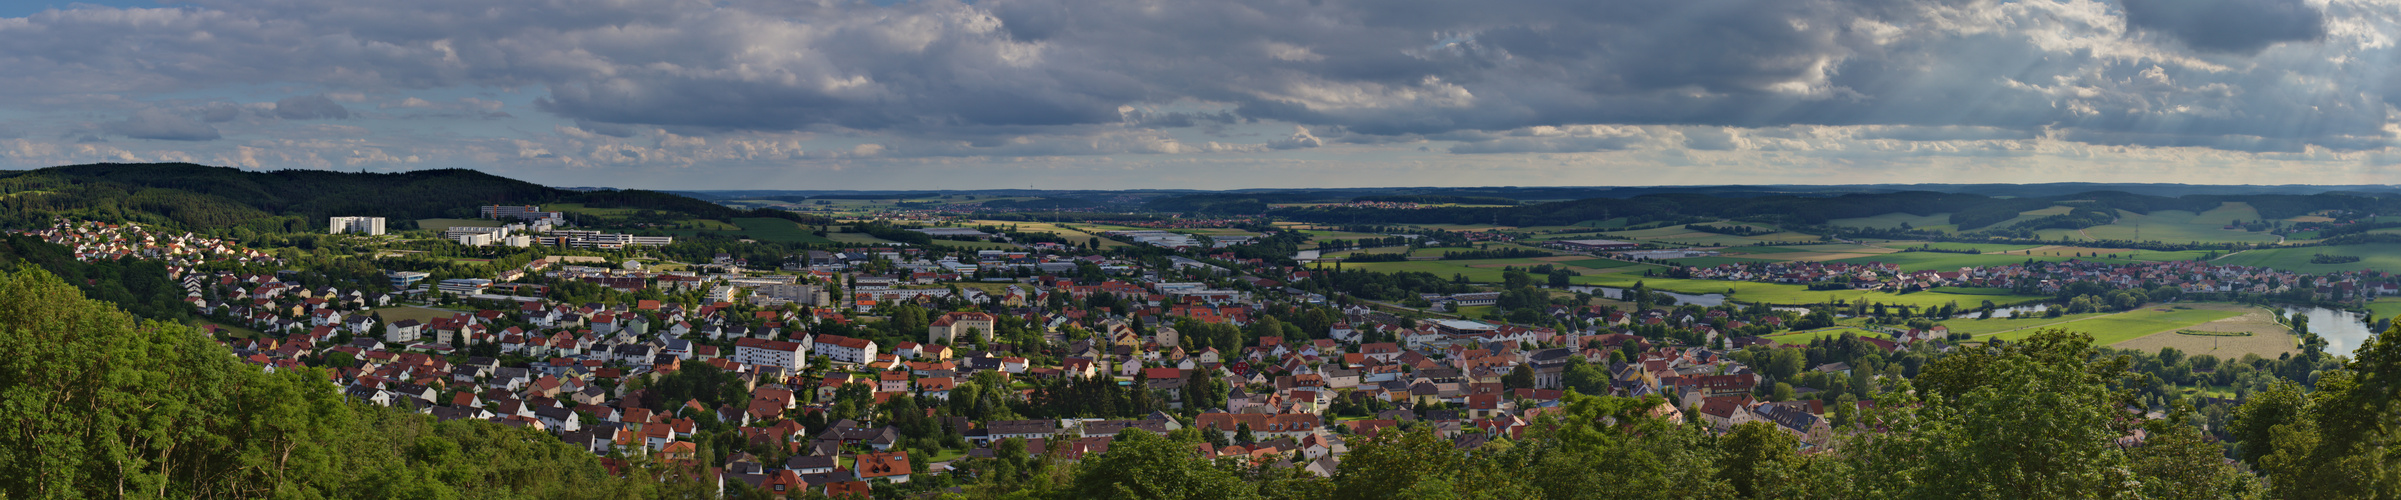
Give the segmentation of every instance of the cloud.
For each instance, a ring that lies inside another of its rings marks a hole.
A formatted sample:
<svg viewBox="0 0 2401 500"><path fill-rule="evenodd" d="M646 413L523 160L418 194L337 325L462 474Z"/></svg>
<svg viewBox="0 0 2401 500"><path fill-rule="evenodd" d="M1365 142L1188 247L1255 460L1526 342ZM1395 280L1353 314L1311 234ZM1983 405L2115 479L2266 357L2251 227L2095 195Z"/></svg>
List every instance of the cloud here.
<svg viewBox="0 0 2401 500"><path fill-rule="evenodd" d="M274 112L277 117L289 120L333 119L345 119L350 117L351 113L339 103L323 94L299 96L282 99L275 103Z"/></svg>
<svg viewBox="0 0 2401 500"><path fill-rule="evenodd" d="M274 120L350 119L382 134L409 119L435 151L464 121L511 117L500 99L536 110L522 128L487 122L476 126L540 145L538 158L563 164L688 166L716 161L1090 157L1117 155L1329 156L1330 151L1446 151L1463 155L1679 151L1705 158L1727 154L1889 152L1912 155L2024 154L2028 144L2066 142L2115 148L2197 148L2248 154L2389 149L2401 85L2386 73L2401 56L2401 23L2385 4L2362 0L2122 0L1994 2L1975 0L1522 0L1464 3L1447 0L1213 0L1201 2L1038 0L843 2L628 0L561 2L206 0L173 9L126 9L86 5L0 21L0 100L71 124L155 107L183 123L134 117L73 132L196 139L225 133L278 140L316 138L333 130ZM399 145L327 144L325 152L290 156L295 163L335 165L372 157L333 153L372 146L406 159ZM295 96L272 103L230 104L260 87ZM732 152L750 140L777 142L759 155ZM513 144L488 154L520 159ZM30 134L58 138L69 126Z"/></svg>
<svg viewBox="0 0 2401 500"><path fill-rule="evenodd" d="M2207 51L2254 54L2274 43L2318 40L2326 35L2325 13L2301 0L2122 0L2127 23L2136 28L2168 35L2192 47Z"/></svg>
<svg viewBox="0 0 2401 500"><path fill-rule="evenodd" d="M220 139L221 135L215 127L189 117L163 110L153 108L136 111L125 120L107 123L102 127L106 132L131 138L182 141L207 141Z"/></svg>
<svg viewBox="0 0 2401 500"><path fill-rule="evenodd" d="M1305 127L1295 126L1296 131L1292 136L1284 139L1273 141L1267 144L1267 148L1280 150L1314 148L1324 146L1324 141L1310 133L1309 129Z"/></svg>

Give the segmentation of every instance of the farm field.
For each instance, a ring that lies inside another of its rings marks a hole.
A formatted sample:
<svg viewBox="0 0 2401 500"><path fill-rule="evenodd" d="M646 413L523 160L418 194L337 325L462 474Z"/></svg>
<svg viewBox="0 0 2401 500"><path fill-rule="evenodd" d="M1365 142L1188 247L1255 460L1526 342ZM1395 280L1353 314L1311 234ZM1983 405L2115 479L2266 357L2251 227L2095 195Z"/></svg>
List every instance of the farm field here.
<svg viewBox="0 0 2401 500"><path fill-rule="evenodd" d="M1908 294L1897 294L1865 290L1835 290L1813 291L1802 285L1708 280L1692 280L1646 277L1634 273L1620 272L1575 277L1572 281L1577 284L1617 287L1626 287L1640 281L1652 289L1692 294L1726 293L1730 288L1736 292L1729 299L1745 302L1758 302L1777 305L1808 305L1840 300L1845 302L1868 301L1879 303L1918 306L1938 306L1954 302L1967 306L1979 305L1989 299L2000 306L2042 300L2046 297L2006 295L1968 295L1930 291Z"/></svg>
<svg viewBox="0 0 2401 500"><path fill-rule="evenodd" d="M2244 251L2225 256L2212 262L2217 264L2265 267L2296 272L2317 273L2370 269L2381 270L2401 269L2401 244L2387 243L2374 243L2312 247L2258 249ZM2357 256L2362 258L2358 262L2335 264L2316 264L2310 262L2312 256L2321 253L2328 255Z"/></svg>
<svg viewBox="0 0 2401 500"><path fill-rule="evenodd" d="M1969 231L1998 228L2007 228L2019 223L2053 215L2067 214L2072 211L2073 207L2061 206L2053 206L2031 211L2022 212L2016 217L1999 222L1991 225L1965 229Z"/></svg>
<svg viewBox="0 0 2401 500"><path fill-rule="evenodd" d="M2172 347L2191 355L2209 354L2225 359L2237 359L2246 354L2257 354L2263 357L2273 358L2286 353L2298 353L2297 339L2291 334L2291 330L2276 322L2268 311L2255 308L2239 316L2212 321L2173 331L2158 333L2113 344L2111 347L2155 352L2161 348ZM2209 332L2241 332L2251 334L2247 336L2217 336L2184 334L2181 330Z"/></svg>
<svg viewBox="0 0 2401 500"><path fill-rule="evenodd" d="M1727 247L1719 250L1722 254L1737 255L1771 254L1786 253L1806 253L1811 251L1798 248L1778 246L1737 246Z"/></svg>
<svg viewBox="0 0 2401 500"><path fill-rule="evenodd" d="M2239 305L2225 304L2151 304L2131 311L2102 315L2053 327L2092 334L2096 345L2109 345L2142 337L2242 315L2251 310ZM2037 329L2028 329L1996 334L1991 337L2012 340L2032 335ZM2176 309L2175 306L2192 307L2189 309Z"/></svg>
<svg viewBox="0 0 2401 500"><path fill-rule="evenodd" d="M2222 229L2231 221L2260 219L2259 212L2247 203L2231 202L2201 213L2172 210L2154 211L2149 215L2119 211L2119 220L2112 224L2087 228L2084 232L2097 239L2136 240L2153 240L2166 242L2209 241L2253 242L2275 242L2278 237L2269 233Z"/></svg>
<svg viewBox="0 0 2401 500"><path fill-rule="evenodd" d="M1864 338L1891 339L1891 335L1856 328L1842 327L1834 327L1798 332L1792 332L1767 336L1765 338L1776 343L1790 345L1805 345L1818 338L1836 338L1846 334L1852 335Z"/></svg>
<svg viewBox="0 0 2401 500"><path fill-rule="evenodd" d="M1609 269L1633 266L1644 266L1645 264L1612 259L1586 259L1582 260L1561 261L1560 263L1565 265L1593 269Z"/></svg>
<svg viewBox="0 0 2401 500"><path fill-rule="evenodd" d="M1106 238L1061 224L1040 222L1001 221L975 220L969 223L978 226L987 225L999 227L1014 227L1014 231L1030 233L1046 233L1060 236L1073 244L1088 244L1092 240L1100 240L1102 249L1130 246L1130 244ZM1092 229L1097 232L1102 229Z"/></svg>
<svg viewBox="0 0 2401 500"><path fill-rule="evenodd" d="M1735 257L1719 256L1715 257L1699 257L1675 259L1668 259L1664 261L1688 266L1703 267L1713 267L1729 264L1768 262L1776 262L1777 260Z"/></svg>
<svg viewBox="0 0 2401 500"><path fill-rule="evenodd" d="M496 227L503 226L502 222L490 220L470 219L418 219L417 224L419 228L436 232L441 232L453 227Z"/></svg>
<svg viewBox="0 0 2401 500"><path fill-rule="evenodd" d="M1931 229L1949 232L1955 230L1955 226L1949 222L1950 213L1939 213L1921 216L1900 212L1895 212L1869 217L1827 220L1828 225L1885 229L1897 229L1903 222L1916 229Z"/></svg>
<svg viewBox="0 0 2401 500"><path fill-rule="evenodd" d="M2055 318L2046 318L2038 316L1984 319L1955 319L1939 322L1953 332L1981 336L2010 331L2084 320L2102 315L2107 313L2088 313L2084 314L2066 315Z"/></svg>
<svg viewBox="0 0 2401 500"><path fill-rule="evenodd" d="M1949 250L1953 251L1974 250L1985 253L1997 253L2026 250L2039 247L2039 245L1983 243L1894 241L1880 244L1880 246L1896 249L1917 248L1930 248L1938 250Z"/></svg>
<svg viewBox="0 0 2401 500"><path fill-rule="evenodd" d="M1354 255L1373 254L1397 254L1406 252L1411 248L1406 246L1391 246L1387 247L1378 247L1337 251L1321 255L1322 258L1337 258Z"/></svg>
<svg viewBox="0 0 2401 500"><path fill-rule="evenodd" d="M872 244L887 245L896 243L889 240L885 240L865 233L852 233L830 232L827 237L833 241L838 243L859 244Z"/></svg>

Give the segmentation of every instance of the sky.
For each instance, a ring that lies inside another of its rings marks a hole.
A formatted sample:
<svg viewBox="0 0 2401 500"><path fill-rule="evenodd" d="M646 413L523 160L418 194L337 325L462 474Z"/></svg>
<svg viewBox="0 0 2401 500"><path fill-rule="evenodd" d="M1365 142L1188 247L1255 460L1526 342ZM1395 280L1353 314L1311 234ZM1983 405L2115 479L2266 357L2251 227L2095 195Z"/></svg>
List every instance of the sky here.
<svg viewBox="0 0 2401 500"><path fill-rule="evenodd" d="M546 184L661 189L1072 189L1612 185L2119 182L2222 184L2401 184L2400 0L977 0L480 0L0 1L0 170L100 162L180 161L252 169L370 171L469 168Z"/></svg>

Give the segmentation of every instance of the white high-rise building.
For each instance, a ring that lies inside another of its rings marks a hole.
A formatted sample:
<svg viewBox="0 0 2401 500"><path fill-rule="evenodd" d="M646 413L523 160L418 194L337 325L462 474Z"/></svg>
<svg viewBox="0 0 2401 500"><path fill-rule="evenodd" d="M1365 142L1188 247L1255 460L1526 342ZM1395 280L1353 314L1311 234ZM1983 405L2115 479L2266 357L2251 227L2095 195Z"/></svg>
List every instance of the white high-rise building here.
<svg viewBox="0 0 2401 500"><path fill-rule="evenodd" d="M372 235L385 235L385 217L332 217L329 222L329 234L337 234L354 233Z"/></svg>

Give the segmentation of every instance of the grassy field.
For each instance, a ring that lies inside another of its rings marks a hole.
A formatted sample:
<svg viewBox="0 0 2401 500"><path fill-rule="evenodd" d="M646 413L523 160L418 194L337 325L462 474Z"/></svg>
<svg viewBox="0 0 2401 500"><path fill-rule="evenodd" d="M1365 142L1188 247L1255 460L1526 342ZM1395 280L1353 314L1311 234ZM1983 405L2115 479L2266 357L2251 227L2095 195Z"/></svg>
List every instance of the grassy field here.
<svg viewBox="0 0 2401 500"><path fill-rule="evenodd" d="M1644 265L1639 263L1610 259L1585 259L1559 262L1562 264L1570 266L1594 269L1608 269Z"/></svg>
<svg viewBox="0 0 2401 500"><path fill-rule="evenodd" d="M896 244L897 242L881 239L865 233L829 233L827 237L837 243L860 244L876 244L883 245Z"/></svg>
<svg viewBox="0 0 2401 500"><path fill-rule="evenodd" d="M2041 245L2000 244L1992 243L1934 242L1922 242L1896 241L1880 244L1881 246L1898 249L1925 247L1940 250L1950 250L1954 251L1973 250L1985 253L1996 253L2025 250L2037 247Z"/></svg>
<svg viewBox="0 0 2401 500"><path fill-rule="evenodd" d="M1742 255L1772 254L1785 253L1797 253L1814 252L1814 250L1806 250L1798 248L1778 246L1737 246L1735 247L1728 247L1720 250L1721 254Z"/></svg>
<svg viewBox="0 0 2401 500"><path fill-rule="evenodd" d="M2401 298L2391 297L2379 298L2369 303L2366 307L2378 318L2394 318L2401 314Z"/></svg>
<svg viewBox="0 0 2401 500"><path fill-rule="evenodd" d="M2252 308L2238 316L2212 321L2173 331L2158 333L2116 343L2112 347L2155 352L2162 348L2172 347L2191 355L2209 354L2227 359L2239 358L2245 354L2256 354L2272 358L2288 353L2298 353L2297 340L2289 329L2278 323L2268 310ZM2248 333L2246 336L2196 335L2185 332Z"/></svg>
<svg viewBox="0 0 2401 500"><path fill-rule="evenodd" d="M1828 220L1828 224L1838 226L1875 228L1880 229L1895 229L1905 223L1916 229L1934 229L1949 232L1956 227L1949 222L1950 213L1940 213L1922 216L1896 212L1870 217L1838 219Z"/></svg>
<svg viewBox="0 0 2401 500"><path fill-rule="evenodd" d="M2055 318L2045 318L2038 315L2023 317L1984 319L1961 319L1947 320L1940 323L1953 332L1980 336L2009 331L2025 329L2084 320L2101 315L2106 313L2086 313L2088 314L2067 315Z"/></svg>
<svg viewBox="0 0 2401 500"><path fill-rule="evenodd" d="M1767 262L1777 262L1777 260L1735 257L1719 256L1715 257L1700 257L1673 259L1669 259L1665 261L1689 266L1704 267L1713 267L1728 264Z"/></svg>
<svg viewBox="0 0 2401 500"><path fill-rule="evenodd" d="M1768 340L1782 344L1793 345L1804 345L1815 339L1839 337L1846 334L1867 338L1873 338L1890 340L1892 336L1881 333L1855 328L1838 327L1786 333L1764 337Z"/></svg>
<svg viewBox="0 0 2401 500"><path fill-rule="evenodd" d="M2239 252L2216 260L2215 264L2265 267L2297 272L2316 273L2370 269L2383 270L2401 269L2401 244L2379 243L2313 247L2260 249ZM2357 256L2362 258L2357 262L2337 264L2316 264L2310 262L2312 256L2320 253L2331 255Z"/></svg>
<svg viewBox="0 0 2401 500"><path fill-rule="evenodd" d="M2163 304L2154 304L2127 312L2101 315L2053 327L2090 334L2098 345L2109 345L2155 334L2194 326L2213 321L2239 316L2249 312L2238 305L2204 305L2181 304L2192 309L2179 309ZM2038 329L2027 329L1992 335L1993 338L2016 339L2032 335Z"/></svg>
<svg viewBox="0 0 2401 500"><path fill-rule="evenodd" d="M453 227L496 227L503 226L502 222L490 220L470 219L421 219L417 221L418 228L437 232L441 232Z"/></svg>
<svg viewBox="0 0 2401 500"><path fill-rule="evenodd" d="M2097 239L2140 240L2154 240L2168 242L2184 242L2189 241L2274 242L2279 238L2269 233L2222 229L2231 221L2260 219L2257 210L2246 203L2228 202L2217 208L2199 213L2172 210L2154 211L2147 215L2121 211L2117 223L2089 228L2083 232Z"/></svg>
<svg viewBox="0 0 2401 500"><path fill-rule="evenodd" d="M1321 257L1326 258L1336 258L1353 255L1370 254L1397 254L1406 252L1411 248L1406 246L1391 246L1389 247L1378 247L1353 250L1346 250L1338 251L1322 254Z"/></svg>

